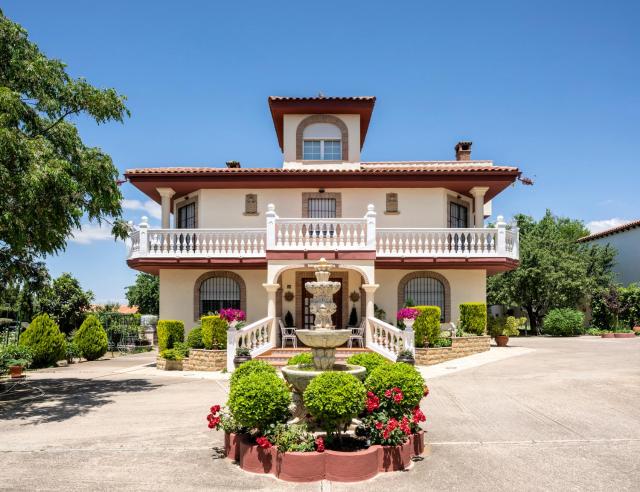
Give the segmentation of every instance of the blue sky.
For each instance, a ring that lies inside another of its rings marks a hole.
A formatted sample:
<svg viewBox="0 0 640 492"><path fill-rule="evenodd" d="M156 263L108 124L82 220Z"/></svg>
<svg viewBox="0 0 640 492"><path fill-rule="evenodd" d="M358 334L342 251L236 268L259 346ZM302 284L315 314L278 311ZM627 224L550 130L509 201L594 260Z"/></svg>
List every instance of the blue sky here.
<svg viewBox="0 0 640 492"><path fill-rule="evenodd" d="M28 29L30 36L48 56L65 60L72 75L85 77L96 86L113 87L127 96L132 116L123 124L96 125L82 118L76 121L86 141L107 151L119 168L176 165L222 165L226 160L237 159L245 166L279 166L281 159L267 105L268 95L375 95L378 99L362 156L363 160L423 160L452 158L454 143L465 138L474 141L473 158L494 160L497 164L518 165L536 186L510 188L494 201L494 212L510 217L519 211L539 217L547 207L557 214L581 219L595 228L640 218L637 189L640 182L639 105L640 2L574 1L328 2L307 7L304 2L107 1L3 1L4 14ZM136 274L125 266L125 245L113 242L100 228L89 226L61 255L46 259L53 276L69 270L102 301L124 299L124 286L131 284ZM137 221L144 214L157 223L158 210L130 185L124 185L125 217Z"/></svg>

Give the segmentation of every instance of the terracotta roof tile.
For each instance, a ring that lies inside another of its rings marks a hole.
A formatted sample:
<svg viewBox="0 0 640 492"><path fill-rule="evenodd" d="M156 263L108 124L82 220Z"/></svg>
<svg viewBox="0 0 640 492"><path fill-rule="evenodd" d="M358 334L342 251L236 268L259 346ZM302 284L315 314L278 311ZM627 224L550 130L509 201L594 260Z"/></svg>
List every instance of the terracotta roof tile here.
<svg viewBox="0 0 640 492"><path fill-rule="evenodd" d="M616 234L638 227L640 227L640 220L635 220L637 221L632 221L625 224L596 233L586 236L582 238L578 239L578 242L585 242Z"/></svg>
<svg viewBox="0 0 640 492"><path fill-rule="evenodd" d="M375 101L377 97L373 96L318 96L304 97L282 96L269 96L269 100L278 101Z"/></svg>

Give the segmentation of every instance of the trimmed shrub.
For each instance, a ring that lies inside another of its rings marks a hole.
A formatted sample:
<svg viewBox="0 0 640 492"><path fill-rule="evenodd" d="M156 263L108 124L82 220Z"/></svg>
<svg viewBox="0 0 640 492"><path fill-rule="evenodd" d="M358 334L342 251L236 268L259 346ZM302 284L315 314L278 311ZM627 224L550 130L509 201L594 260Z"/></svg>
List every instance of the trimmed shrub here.
<svg viewBox="0 0 640 492"><path fill-rule="evenodd" d="M32 322L20 337L19 345L28 347L32 352L33 358L32 367L36 368L41 367L47 367L53 365L59 360L64 359L66 354L66 341L64 336L60 331L58 325L45 313L34 318Z"/></svg>
<svg viewBox="0 0 640 492"><path fill-rule="evenodd" d="M257 373L267 375L271 374L276 376L276 369L265 361L257 360L251 360L240 365L231 375L230 384L232 387L241 379L251 374Z"/></svg>
<svg viewBox="0 0 640 492"><path fill-rule="evenodd" d="M189 348L200 349L205 348L203 341L202 334L202 330L201 326L195 326L189 333L187 337L187 345Z"/></svg>
<svg viewBox="0 0 640 492"><path fill-rule="evenodd" d="M552 309L544 318L543 323L543 333L554 336L576 336L582 334L584 330L584 315L582 312L568 308Z"/></svg>
<svg viewBox="0 0 640 492"><path fill-rule="evenodd" d="M166 360L176 361L180 361L184 359L184 355L177 349L173 348L171 349L166 349L160 352L159 355L162 358Z"/></svg>
<svg viewBox="0 0 640 492"><path fill-rule="evenodd" d="M393 364L381 366L372 371L365 381L365 386L367 390L373 392L378 398L383 399L385 391L395 388L399 388L403 394L403 400L397 407L401 412L408 413L418 405L424 394L424 389L425 381L418 371L413 366L403 363L393 363Z"/></svg>
<svg viewBox="0 0 640 492"><path fill-rule="evenodd" d="M260 430L266 429L272 424L283 422L289 414L287 409L292 398L285 382L275 374L269 374L262 372L255 372L238 379L231 387L228 406L235 421L242 427L250 429L256 428ZM242 367L250 363L246 362Z"/></svg>
<svg viewBox="0 0 640 492"><path fill-rule="evenodd" d="M485 303L476 302L460 303L460 327L464 332L479 335L484 335L486 331L487 321L487 307Z"/></svg>
<svg viewBox="0 0 640 492"><path fill-rule="evenodd" d="M350 356L347 360L347 363L350 364L357 365L365 367L367 371L366 373L367 377L376 368L381 365L387 365L391 363L391 362L381 355L377 353L373 352L367 353L361 353Z"/></svg>
<svg viewBox="0 0 640 492"><path fill-rule="evenodd" d="M98 359L104 355L108 348L108 342L107 335L105 331L97 317L93 315L89 315L84 321L81 326L76 332L74 336L73 341L84 358L90 361Z"/></svg>
<svg viewBox="0 0 640 492"><path fill-rule="evenodd" d="M25 346L14 344L7 344L9 345L0 346L0 374L8 371L9 367L15 365L19 365L23 367L29 367L32 363L33 358L31 349Z"/></svg>
<svg viewBox="0 0 640 492"><path fill-rule="evenodd" d="M287 364L288 366L295 365L313 365L313 355L309 352L304 352L299 354L295 355L288 359Z"/></svg>
<svg viewBox="0 0 640 492"><path fill-rule="evenodd" d="M354 376L343 372L324 372L311 380L304 393L303 397L304 403L310 413L318 423L328 434L343 431L350 424L352 419L362 412L365 406L366 398L366 392L364 384Z"/></svg>
<svg viewBox="0 0 640 492"><path fill-rule="evenodd" d="M415 335L415 345L418 347L424 347L431 344L440 337L440 325L441 311L439 307L435 306L417 306L415 307L419 312L418 316L416 319L413 327Z"/></svg>
<svg viewBox="0 0 640 492"><path fill-rule="evenodd" d="M158 345L159 351L172 348L176 342L184 342L184 322L177 320L159 320L157 327Z"/></svg>
<svg viewBox="0 0 640 492"><path fill-rule="evenodd" d="M225 349L227 342L227 336L228 322L220 317L219 315L213 315L211 316L203 316L201 319L202 335L202 339L205 349Z"/></svg>

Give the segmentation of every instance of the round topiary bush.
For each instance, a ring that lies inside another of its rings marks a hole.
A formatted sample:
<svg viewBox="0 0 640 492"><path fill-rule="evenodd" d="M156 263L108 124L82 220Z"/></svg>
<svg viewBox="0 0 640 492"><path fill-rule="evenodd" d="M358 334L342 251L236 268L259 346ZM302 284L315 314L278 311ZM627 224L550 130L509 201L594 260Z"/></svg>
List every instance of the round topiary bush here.
<svg viewBox="0 0 640 492"><path fill-rule="evenodd" d="M256 373L268 375L276 375L276 369L272 366L265 362L260 360L251 360L241 364L231 375L230 384L232 387L241 379L249 375Z"/></svg>
<svg viewBox="0 0 640 492"><path fill-rule="evenodd" d="M106 332L97 317L93 315L89 315L82 324L75 334L73 340L83 357L90 361L98 359L104 355L108 348L108 340Z"/></svg>
<svg viewBox="0 0 640 492"><path fill-rule="evenodd" d="M342 431L350 424L351 420L359 414L364 408L366 400L366 390L361 381L351 374L340 372L324 372L313 379L309 384L304 392L303 399L305 405L313 417L328 434Z"/></svg>
<svg viewBox="0 0 640 492"><path fill-rule="evenodd" d="M553 309L544 317L543 324L543 333L554 336L576 336L582 334L584 330L584 315L582 312L568 308Z"/></svg>
<svg viewBox="0 0 640 492"><path fill-rule="evenodd" d="M366 375L372 374L370 373L380 365L387 365L391 362L381 355L377 353L373 352L363 353L353 355L348 358L347 361L348 364L357 365L365 367L367 371Z"/></svg>
<svg viewBox="0 0 640 492"><path fill-rule="evenodd" d="M47 314L43 314L36 317L22 334L20 338L19 344L27 347L32 351L33 358L32 367L36 368L41 367L47 367L53 365L58 361L65 358L66 352L66 341L64 336L60 331L58 325Z"/></svg>
<svg viewBox="0 0 640 492"><path fill-rule="evenodd" d="M187 344L189 348L200 349L205 348L204 345L202 335L202 328L199 326L195 326L189 333L187 337Z"/></svg>
<svg viewBox="0 0 640 492"><path fill-rule="evenodd" d="M270 425L284 421L289 414L288 409L291 399L291 395L284 381L274 373L255 372L246 375L236 381L231 387L229 399L227 404L234 419L240 426L250 429L256 428L260 430L266 429Z"/></svg>
<svg viewBox="0 0 640 492"><path fill-rule="evenodd" d="M396 407L400 413L407 412L418 406L424 394L424 388L425 382L422 376L413 366L403 363L394 363L388 365L380 366L371 372L365 381L365 386L367 390L372 392L380 399L385 398L385 392L394 388L399 388L402 393L402 401L397 403Z"/></svg>
<svg viewBox="0 0 640 492"><path fill-rule="evenodd" d="M288 359L287 364L288 366L295 365L313 365L313 355L309 352L303 352L292 357Z"/></svg>

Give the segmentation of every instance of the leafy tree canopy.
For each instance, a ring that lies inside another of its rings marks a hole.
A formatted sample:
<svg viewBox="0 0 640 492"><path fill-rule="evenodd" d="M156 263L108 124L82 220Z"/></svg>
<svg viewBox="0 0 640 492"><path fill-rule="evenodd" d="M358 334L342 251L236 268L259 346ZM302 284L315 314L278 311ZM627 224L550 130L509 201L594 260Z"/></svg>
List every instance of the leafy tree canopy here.
<svg viewBox="0 0 640 492"><path fill-rule="evenodd" d="M81 287L78 280L68 273L64 273L53 281L51 286L43 292L40 298L40 308L41 312L46 313L56 320L61 330L67 334L79 327L84 319L86 313L89 309L94 296L91 291L84 291Z"/></svg>
<svg viewBox="0 0 640 492"><path fill-rule="evenodd" d="M129 307L138 306L138 312L142 314L151 314L158 315L159 311L159 277L144 273L139 273L136 278L135 284L127 287L125 295L128 301Z"/></svg>
<svg viewBox="0 0 640 492"><path fill-rule="evenodd" d="M74 79L67 74L65 64L58 60L48 58L30 41L24 29L4 16L0 9L0 183L0 201L2 208L0 215L0 272L13 278L33 275L34 262L41 256L65 249L67 238L84 216L99 223L104 220L112 222L114 236L122 238L127 236L126 224L121 219L121 195L117 183L118 172L110 157L98 148L85 145L70 117L87 116L99 124L111 121L122 121L129 113L124 103L125 98L112 89L95 88L82 78Z"/></svg>
<svg viewBox="0 0 640 492"><path fill-rule="evenodd" d="M546 313L555 308L573 308L585 305L592 294L609 285L612 280L611 268L613 265L616 252L613 248L576 242L581 237L586 236L589 232L580 221L554 216L548 209L543 218L536 222L532 217L518 214L516 218L520 233L520 266L514 270L490 277L488 281L488 299L490 304L504 304L510 306L521 306L526 309L533 328L539 327Z"/></svg>

